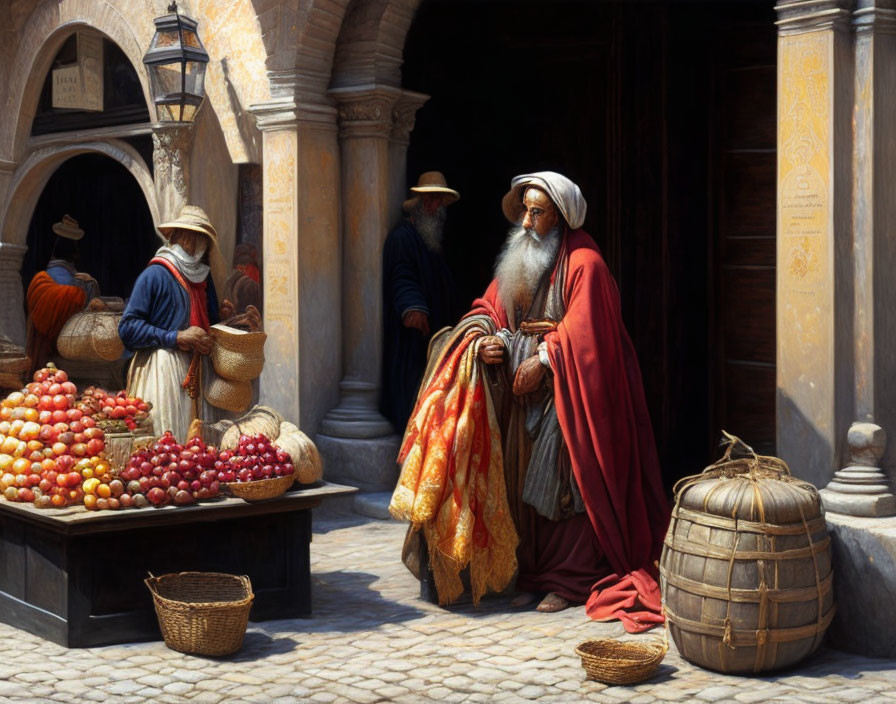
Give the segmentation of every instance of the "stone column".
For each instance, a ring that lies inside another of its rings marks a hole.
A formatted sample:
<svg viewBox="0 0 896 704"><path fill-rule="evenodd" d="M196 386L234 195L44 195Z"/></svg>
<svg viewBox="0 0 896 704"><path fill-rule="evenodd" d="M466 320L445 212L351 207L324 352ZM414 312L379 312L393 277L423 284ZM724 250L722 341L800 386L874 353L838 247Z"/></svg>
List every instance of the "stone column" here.
<svg viewBox="0 0 896 704"><path fill-rule="evenodd" d="M853 338L852 175L853 59L851 38L852 0L782 0L776 7L779 16L778 71L777 344L777 453L787 461L794 474L823 488L842 464L847 428L854 417L853 404Z"/></svg>
<svg viewBox="0 0 896 704"><path fill-rule="evenodd" d="M172 220L178 215L183 206L189 203L190 193L190 155L193 139L193 123L158 123L153 126L153 176L159 209L160 222Z"/></svg>
<svg viewBox="0 0 896 704"><path fill-rule="evenodd" d="M401 90L380 85L332 89L329 93L338 102L342 167L343 257L342 289L343 371L339 403L324 418L316 441L326 466L331 468L330 477L368 491L381 492L384 503L397 478L396 459L400 438L378 409L382 355L382 248L389 226L390 150L389 140L392 128L392 111ZM389 517L381 505L375 512L378 517Z"/></svg>
<svg viewBox="0 0 896 704"><path fill-rule="evenodd" d="M896 126L892 117L896 108L896 68L896 13L893 0L867 0L859 2L855 15L855 86L853 171L854 175L853 210L854 267L855 421L847 436L851 453L851 466L838 472L821 494L827 510L854 516L887 516L896 514L896 499L890 491L882 466L892 471L896 458L886 444L885 428L896 428L896 356L892 353L896 340L896 308L892 304L892 276L896 266L896 246L892 240L896 226L896 208L891 193L896 171Z"/></svg>
<svg viewBox="0 0 896 704"><path fill-rule="evenodd" d="M410 91L403 91L393 107L392 114L392 128L389 144L390 177L388 202L389 206L389 230L403 218L402 204L408 197L407 168L406 162L410 136L415 124L416 113L430 97L426 95Z"/></svg>
<svg viewBox="0 0 896 704"><path fill-rule="evenodd" d="M23 282L21 276L21 268L24 255L27 250L27 246L7 243L0 243L0 298L6 302L0 314L0 333L24 348L26 341L26 324Z"/></svg>
<svg viewBox="0 0 896 704"><path fill-rule="evenodd" d="M273 407L311 436L317 431L323 414L337 401L342 346L340 325L341 291L339 229L339 160L335 109L321 97L299 95L281 96L250 108L262 133L263 175L263 301L264 327L268 337L265 348L266 363L260 381L260 402Z"/></svg>
<svg viewBox="0 0 896 704"><path fill-rule="evenodd" d="M338 101L342 163L343 224L343 354L344 376L340 386L340 402L323 420L321 430L326 435L345 438L374 438L386 436L394 431L378 410L382 349L382 278L381 251L388 230L389 162L389 137L391 130L391 110L400 91L394 88L366 86L361 88L334 89L329 92Z"/></svg>

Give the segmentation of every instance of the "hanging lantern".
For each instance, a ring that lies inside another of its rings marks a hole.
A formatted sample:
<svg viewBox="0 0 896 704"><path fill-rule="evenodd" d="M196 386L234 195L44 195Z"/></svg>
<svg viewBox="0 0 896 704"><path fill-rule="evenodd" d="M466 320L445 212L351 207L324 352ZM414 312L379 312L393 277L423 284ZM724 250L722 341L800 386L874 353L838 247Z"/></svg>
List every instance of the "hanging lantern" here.
<svg viewBox="0 0 896 704"><path fill-rule="evenodd" d="M187 16L178 13L176 1L167 8L170 14L154 19L156 30L150 46L143 59L150 76L151 91L160 122L192 122L204 98L204 77L209 58L197 33L197 21Z"/></svg>

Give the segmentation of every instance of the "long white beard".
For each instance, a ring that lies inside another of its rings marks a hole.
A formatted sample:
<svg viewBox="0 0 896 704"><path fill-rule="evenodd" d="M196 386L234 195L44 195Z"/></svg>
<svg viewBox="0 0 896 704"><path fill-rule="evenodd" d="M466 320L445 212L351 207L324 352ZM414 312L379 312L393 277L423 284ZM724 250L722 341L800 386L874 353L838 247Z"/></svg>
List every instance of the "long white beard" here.
<svg viewBox="0 0 896 704"><path fill-rule="evenodd" d="M557 225L543 237L539 237L535 231L516 225L511 228L495 267L495 276L498 281L499 296L507 311L511 312L517 308L527 311L539 285L546 272L553 268L561 240L561 229Z"/></svg>
<svg viewBox="0 0 896 704"><path fill-rule="evenodd" d="M430 214L425 211L421 202L416 205L412 212L412 222L428 248L432 251L437 252L441 251L443 238L444 226L447 214L446 206L440 206L434 214Z"/></svg>

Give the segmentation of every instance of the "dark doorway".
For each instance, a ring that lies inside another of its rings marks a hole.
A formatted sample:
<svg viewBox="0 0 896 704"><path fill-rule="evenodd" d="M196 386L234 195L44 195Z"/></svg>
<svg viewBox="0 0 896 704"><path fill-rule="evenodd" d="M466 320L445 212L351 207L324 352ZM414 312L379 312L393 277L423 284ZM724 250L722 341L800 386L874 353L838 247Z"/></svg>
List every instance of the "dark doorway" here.
<svg viewBox="0 0 896 704"><path fill-rule="evenodd" d="M563 172L579 184L589 205L584 227L598 243L620 287L625 321L637 349L667 485L702 468L716 457L716 444L722 427L767 450L774 441L774 386L768 387L769 349L774 350L775 17L771 2L657 2L422 0L405 45L404 86L432 96L419 112L408 155L409 184L424 170L440 169L463 198L449 210L445 247L466 301L483 292L508 227L499 204L515 174L547 169ZM736 365L752 358L729 360L749 338L758 343L759 367ZM730 266L752 266L753 255L761 257L765 273L738 278L735 293ZM760 367L761 384L750 385L751 373ZM744 133L751 123L760 134Z"/></svg>
<svg viewBox="0 0 896 704"><path fill-rule="evenodd" d="M115 160L98 154L82 154L67 160L51 176L39 198L30 223L27 238L28 249L23 260L22 277L26 290L34 274L44 269L50 258L54 238L52 225L68 214L77 220L85 235L79 242L79 270L90 274L98 281L103 295L126 297L130 295L134 282L161 243L155 231L151 214L140 186L127 169Z"/></svg>

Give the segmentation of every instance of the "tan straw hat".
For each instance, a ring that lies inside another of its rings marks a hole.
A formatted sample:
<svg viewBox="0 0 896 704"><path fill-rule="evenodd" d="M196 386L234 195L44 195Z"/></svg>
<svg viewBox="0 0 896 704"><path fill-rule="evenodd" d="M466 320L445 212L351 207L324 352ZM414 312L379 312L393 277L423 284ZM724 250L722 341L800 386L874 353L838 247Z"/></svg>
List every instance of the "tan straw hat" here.
<svg viewBox="0 0 896 704"><path fill-rule="evenodd" d="M217 246L218 236L207 215L201 207L190 205L185 205L176 220L158 225L158 230L167 237L176 229L181 229L193 231L203 234L211 241L212 245Z"/></svg>
<svg viewBox="0 0 896 704"><path fill-rule="evenodd" d="M66 213L60 222L55 223L52 227L53 232L59 236L68 239L78 241L84 236L84 230L79 227L77 221Z"/></svg>
<svg viewBox="0 0 896 704"><path fill-rule="evenodd" d="M455 190L448 187L444 175L438 171L430 171L422 173L419 177L417 185L409 189L416 194L418 194L403 202L403 207L406 211L412 209L419 200L419 194L430 193L441 193L446 195L445 201L445 205L449 205L460 199L460 194Z"/></svg>

